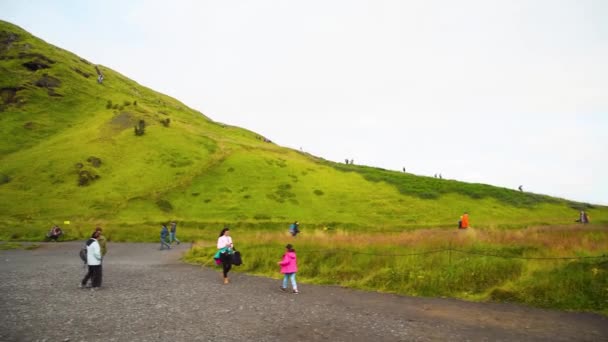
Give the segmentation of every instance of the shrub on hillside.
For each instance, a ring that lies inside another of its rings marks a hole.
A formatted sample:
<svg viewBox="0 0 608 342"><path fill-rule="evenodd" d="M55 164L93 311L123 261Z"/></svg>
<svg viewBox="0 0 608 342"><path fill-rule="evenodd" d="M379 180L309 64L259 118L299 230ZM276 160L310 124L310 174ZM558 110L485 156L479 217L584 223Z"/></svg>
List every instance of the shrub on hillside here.
<svg viewBox="0 0 608 342"><path fill-rule="evenodd" d="M91 171L86 170L82 170L78 172L79 179L78 177L78 185L81 186L87 186L97 179L101 177L100 176Z"/></svg>
<svg viewBox="0 0 608 342"><path fill-rule="evenodd" d="M160 120L161 124L165 127L169 127L170 125L170 118L165 118L167 119Z"/></svg>
<svg viewBox="0 0 608 342"><path fill-rule="evenodd" d="M113 105L111 100L108 100L106 104L106 109L112 109Z"/></svg>
<svg viewBox="0 0 608 342"><path fill-rule="evenodd" d="M172 204L167 200L164 199L160 199L156 201L156 205L164 212L169 212L173 210Z"/></svg>
<svg viewBox="0 0 608 342"><path fill-rule="evenodd" d="M101 159L93 156L92 156L88 158L87 157L87 161L93 165L91 166L97 167L101 166L102 162Z"/></svg>
<svg viewBox="0 0 608 342"><path fill-rule="evenodd" d="M314 189L314 194L318 196L321 196L325 193L321 190L316 189L315 191Z"/></svg>
<svg viewBox="0 0 608 342"><path fill-rule="evenodd" d="M0 185L4 184L9 183L11 179L10 178L9 176L4 174L0 174Z"/></svg>

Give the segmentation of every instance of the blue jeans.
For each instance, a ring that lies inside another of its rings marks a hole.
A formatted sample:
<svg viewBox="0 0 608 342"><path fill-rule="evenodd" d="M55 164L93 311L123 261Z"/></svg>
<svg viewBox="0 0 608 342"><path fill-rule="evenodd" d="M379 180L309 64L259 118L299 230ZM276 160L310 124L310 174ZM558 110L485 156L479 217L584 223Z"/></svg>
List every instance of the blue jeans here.
<svg viewBox="0 0 608 342"><path fill-rule="evenodd" d="M165 246L169 249L170 249L170 245L166 242L165 238L161 237L160 242L161 242L160 249L163 250Z"/></svg>
<svg viewBox="0 0 608 342"><path fill-rule="evenodd" d="M294 291L297 291L296 274L297 273L288 273L284 274L284 275L282 288L287 288L288 279L290 278L291 280L292 287Z"/></svg>
<svg viewBox="0 0 608 342"><path fill-rule="evenodd" d="M170 238L169 243L173 243L173 241L176 241L179 245L180 241L176 238L176 232L170 232Z"/></svg>

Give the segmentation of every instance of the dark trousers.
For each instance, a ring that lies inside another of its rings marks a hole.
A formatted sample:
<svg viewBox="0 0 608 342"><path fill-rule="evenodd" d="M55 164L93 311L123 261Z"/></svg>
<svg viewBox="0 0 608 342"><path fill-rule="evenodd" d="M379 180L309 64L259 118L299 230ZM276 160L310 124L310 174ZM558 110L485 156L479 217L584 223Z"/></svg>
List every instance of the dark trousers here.
<svg viewBox="0 0 608 342"><path fill-rule="evenodd" d="M224 278L227 278L228 273L230 270L232 266L233 265L229 262L224 262L222 263L223 271Z"/></svg>
<svg viewBox="0 0 608 342"><path fill-rule="evenodd" d="M84 287L86 285L89 279L91 279L92 287L100 287L102 282L102 265L89 265L87 274L86 274L81 283Z"/></svg>
<svg viewBox="0 0 608 342"><path fill-rule="evenodd" d="M220 259L222 263L223 271L224 278L226 278L228 273L230 270L232 266L232 259L230 254L226 253L222 253L220 256Z"/></svg>

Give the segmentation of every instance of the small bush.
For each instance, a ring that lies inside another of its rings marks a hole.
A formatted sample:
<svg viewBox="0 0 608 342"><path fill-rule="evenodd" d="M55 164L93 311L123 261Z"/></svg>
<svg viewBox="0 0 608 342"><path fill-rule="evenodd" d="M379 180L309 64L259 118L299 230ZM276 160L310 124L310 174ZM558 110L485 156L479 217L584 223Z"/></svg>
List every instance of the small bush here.
<svg viewBox="0 0 608 342"><path fill-rule="evenodd" d="M167 200L164 199L160 199L156 201L156 205L164 212L169 212L173 210L172 204Z"/></svg>
<svg viewBox="0 0 608 342"><path fill-rule="evenodd" d="M92 166L96 167L97 169L100 165L101 167L102 162L101 159L93 156L92 156L88 158L87 157L87 161L92 164Z"/></svg>
<svg viewBox="0 0 608 342"><path fill-rule="evenodd" d="M99 178L100 178L100 176L90 171L86 170L82 170L78 172L79 179L78 177L78 185L81 186L86 186L90 185L93 181Z"/></svg>
<svg viewBox="0 0 608 342"><path fill-rule="evenodd" d="M318 196L320 196L324 195L324 192L320 190L316 189L315 191L314 189L314 194Z"/></svg>
<svg viewBox="0 0 608 342"><path fill-rule="evenodd" d="M165 127L169 127L170 125L170 120L171 122L170 118L165 118L167 119L160 120L161 124Z"/></svg>
<svg viewBox="0 0 608 342"><path fill-rule="evenodd" d="M111 100L108 100L106 106L107 109L112 109L113 105Z"/></svg>
<svg viewBox="0 0 608 342"><path fill-rule="evenodd" d="M4 184L9 183L11 179L10 178L9 176L4 174L0 174L0 185Z"/></svg>
<svg viewBox="0 0 608 342"><path fill-rule="evenodd" d="M128 106L132 104L130 103L132 102L125 100L123 103L124 106Z"/></svg>

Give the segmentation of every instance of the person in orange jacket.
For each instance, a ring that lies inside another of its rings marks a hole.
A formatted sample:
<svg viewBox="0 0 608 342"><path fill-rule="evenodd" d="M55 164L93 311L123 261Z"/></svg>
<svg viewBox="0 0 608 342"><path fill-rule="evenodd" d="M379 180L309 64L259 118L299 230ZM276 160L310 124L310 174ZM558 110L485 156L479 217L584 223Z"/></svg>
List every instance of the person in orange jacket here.
<svg viewBox="0 0 608 342"><path fill-rule="evenodd" d="M461 218L461 228L464 229L468 228L469 226L469 219L467 211L466 213L465 211Z"/></svg>

